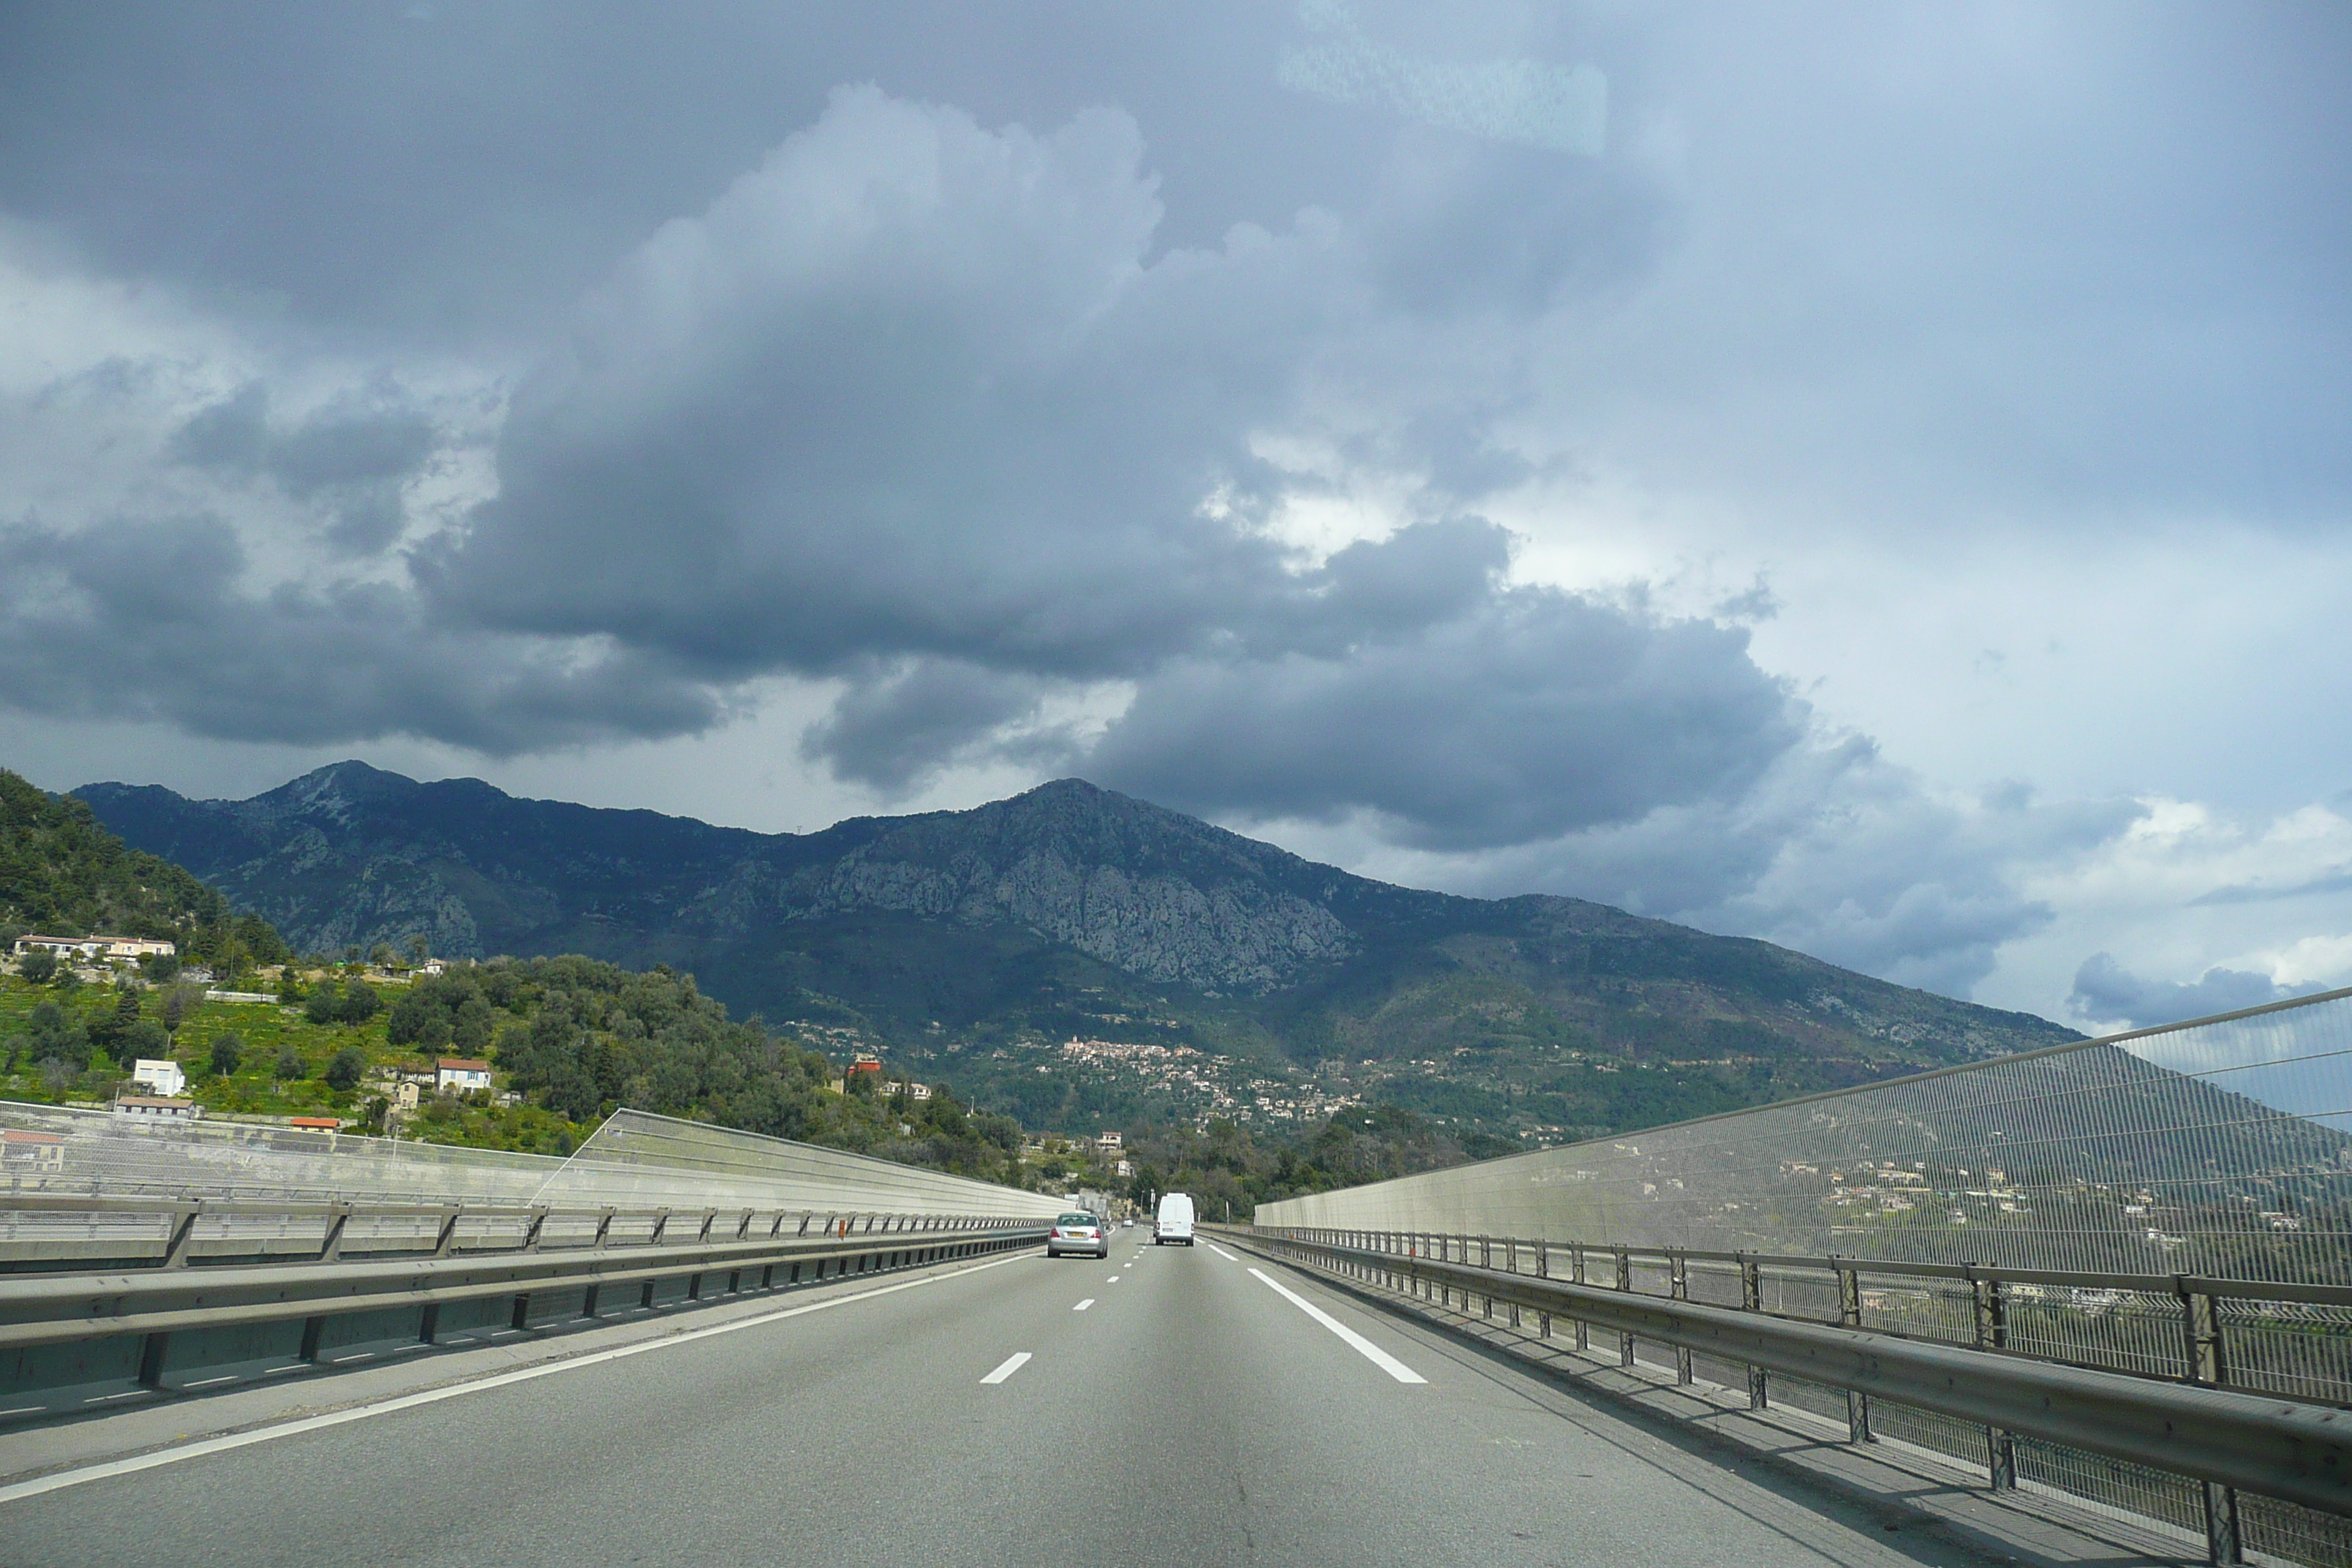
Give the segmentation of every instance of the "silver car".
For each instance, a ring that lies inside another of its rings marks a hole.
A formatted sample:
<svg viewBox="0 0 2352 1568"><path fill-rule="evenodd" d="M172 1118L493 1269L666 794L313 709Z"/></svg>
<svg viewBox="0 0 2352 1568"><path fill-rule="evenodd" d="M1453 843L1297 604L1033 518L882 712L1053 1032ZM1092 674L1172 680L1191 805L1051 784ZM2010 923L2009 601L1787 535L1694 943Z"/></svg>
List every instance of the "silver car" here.
<svg viewBox="0 0 2352 1568"><path fill-rule="evenodd" d="M1090 1213L1072 1212L1062 1215L1055 1220L1047 1238L1047 1256L1057 1258L1066 1253L1088 1255L1107 1259L1109 1250L1108 1229L1100 1217Z"/></svg>

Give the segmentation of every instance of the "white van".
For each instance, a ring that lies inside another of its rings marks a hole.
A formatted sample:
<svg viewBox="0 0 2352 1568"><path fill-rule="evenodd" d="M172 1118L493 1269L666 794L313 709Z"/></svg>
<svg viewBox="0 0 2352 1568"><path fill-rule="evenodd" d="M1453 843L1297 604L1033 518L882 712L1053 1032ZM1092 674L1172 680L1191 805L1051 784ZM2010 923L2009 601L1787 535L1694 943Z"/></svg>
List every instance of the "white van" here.
<svg viewBox="0 0 2352 1568"><path fill-rule="evenodd" d="M1190 1195L1182 1193L1166 1193L1160 1197L1155 1218L1153 1242L1155 1246L1180 1243L1188 1247L1193 1245L1194 1205Z"/></svg>

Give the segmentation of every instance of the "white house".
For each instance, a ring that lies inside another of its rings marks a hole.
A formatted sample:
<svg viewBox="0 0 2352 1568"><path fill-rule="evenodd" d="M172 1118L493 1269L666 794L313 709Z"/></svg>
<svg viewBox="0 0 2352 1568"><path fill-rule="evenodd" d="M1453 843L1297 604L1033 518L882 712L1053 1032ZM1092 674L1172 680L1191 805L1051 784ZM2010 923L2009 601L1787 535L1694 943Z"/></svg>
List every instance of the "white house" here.
<svg viewBox="0 0 2352 1568"><path fill-rule="evenodd" d="M20 957L37 950L46 950L63 959L79 958L86 962L106 959L136 960L143 956L172 956L177 953L173 942L94 934L85 937L66 937L28 935L18 938L14 944L14 954Z"/></svg>
<svg viewBox="0 0 2352 1568"><path fill-rule="evenodd" d="M184 1095L186 1088L186 1078L179 1063L170 1059L139 1058L134 1063L132 1079L156 1096L173 1097Z"/></svg>
<svg viewBox="0 0 2352 1568"><path fill-rule="evenodd" d="M478 1089L488 1089L491 1085L491 1068L487 1061L461 1058L439 1058L436 1063L436 1091L467 1092Z"/></svg>

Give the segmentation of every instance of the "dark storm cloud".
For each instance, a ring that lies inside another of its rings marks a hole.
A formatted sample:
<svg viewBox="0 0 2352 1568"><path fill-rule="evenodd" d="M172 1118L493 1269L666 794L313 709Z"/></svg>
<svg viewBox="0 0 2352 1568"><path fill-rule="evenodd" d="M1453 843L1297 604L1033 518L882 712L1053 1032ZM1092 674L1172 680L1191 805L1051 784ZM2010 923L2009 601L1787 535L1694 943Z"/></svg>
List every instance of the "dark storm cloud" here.
<svg viewBox="0 0 2352 1568"><path fill-rule="evenodd" d="M2078 1016L2100 1021L2122 1022L2135 1027L2151 1027L2181 1020L2258 1006L2321 990L2321 985L2281 986L2265 975L2216 966L2191 984L2147 980L2128 972L2107 952L2099 952L2084 962L2074 975L2071 1001Z"/></svg>
<svg viewBox="0 0 2352 1568"><path fill-rule="evenodd" d="M1002 742L992 743L1001 726L1032 714L1047 693L1045 684L1033 678L986 669L959 661L932 659L885 674L862 672L826 718L804 733L803 754L828 762L836 774L892 793L900 792L975 749L1001 752Z"/></svg>
<svg viewBox="0 0 2352 1568"><path fill-rule="evenodd" d="M1318 360L1349 358L1370 296L1349 234L1328 220L1153 257L1160 207L1133 122L1098 111L1042 136L853 89L696 219L667 225L593 298L570 351L520 388L499 452L502 492L423 574L443 613L519 635L606 634L716 680L780 670L850 679L840 710L806 742L847 777L900 788L1033 711L1050 681L1135 680L1136 706L1081 764L1150 795L1208 810L1325 815L1368 807L1415 842L1483 846L1637 815L1652 806L1734 790L1802 731L1802 716L1746 656L1744 634L1661 619L1550 591L1503 588L1508 537L1477 519L1424 522L1307 568L1250 526L1275 482L1250 447L1254 431L1309 416Z"/></svg>
<svg viewBox="0 0 2352 1568"><path fill-rule="evenodd" d="M0 530L0 642L13 707L50 716L164 719L196 735L237 741L328 742L396 734L432 738L500 755L629 735L677 734L706 729L721 717L715 699L646 656L606 648L553 647L425 624L412 593L381 583L247 592L238 585L248 563L236 531L215 519L113 523L67 534L27 524Z"/></svg>
<svg viewBox="0 0 2352 1568"><path fill-rule="evenodd" d="M1133 706L1113 724L1090 763L1102 781L1208 814L1328 818L1366 809L1390 821L1398 841L1433 847L1476 849L1642 817L1658 806L1738 795L1804 731L1803 710L1748 658L1745 634L1697 622L1664 623L1548 589L1496 592L1457 615L1321 655L1300 650L1271 658L1182 660L1142 681Z"/></svg>
<svg viewBox="0 0 2352 1568"><path fill-rule="evenodd" d="M397 386L383 386L320 409L287 426L272 424L268 389L257 381L191 416L170 443L173 457L189 465L252 477L268 477L295 500L320 502L322 538L341 554L362 555L378 553L395 541L406 524L402 495L404 484L424 470L436 446L436 431L429 416L404 405Z"/></svg>

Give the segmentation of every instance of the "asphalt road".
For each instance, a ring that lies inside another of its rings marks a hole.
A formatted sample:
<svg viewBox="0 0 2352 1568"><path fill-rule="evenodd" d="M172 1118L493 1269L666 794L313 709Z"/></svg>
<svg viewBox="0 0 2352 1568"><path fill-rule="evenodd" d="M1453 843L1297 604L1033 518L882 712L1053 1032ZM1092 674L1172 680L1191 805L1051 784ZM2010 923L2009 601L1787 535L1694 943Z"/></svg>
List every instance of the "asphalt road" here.
<svg viewBox="0 0 2352 1568"><path fill-rule="evenodd" d="M1915 1565L1924 1561L1780 1482L1698 1453L1422 1326L1370 1310L1307 1277L1212 1245L1154 1249L1141 1229L1120 1232L1108 1263L1028 1255L806 1303L780 1297L775 1316L624 1354L0 1503L0 1563L13 1568L292 1564L698 1564L801 1561L831 1564L1415 1564Z"/></svg>

